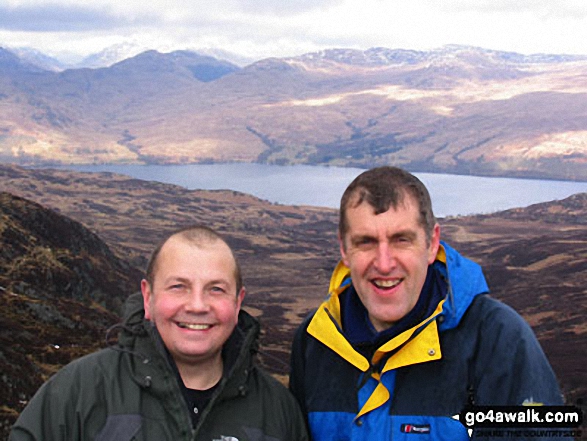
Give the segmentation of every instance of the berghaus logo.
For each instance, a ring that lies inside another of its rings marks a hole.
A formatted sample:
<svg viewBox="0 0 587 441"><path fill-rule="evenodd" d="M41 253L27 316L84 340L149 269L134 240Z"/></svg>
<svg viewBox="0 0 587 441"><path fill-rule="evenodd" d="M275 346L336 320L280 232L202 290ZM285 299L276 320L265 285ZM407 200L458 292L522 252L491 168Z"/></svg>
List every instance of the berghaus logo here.
<svg viewBox="0 0 587 441"><path fill-rule="evenodd" d="M400 429L402 433L419 434L429 434L431 430L430 425L420 424L402 424Z"/></svg>

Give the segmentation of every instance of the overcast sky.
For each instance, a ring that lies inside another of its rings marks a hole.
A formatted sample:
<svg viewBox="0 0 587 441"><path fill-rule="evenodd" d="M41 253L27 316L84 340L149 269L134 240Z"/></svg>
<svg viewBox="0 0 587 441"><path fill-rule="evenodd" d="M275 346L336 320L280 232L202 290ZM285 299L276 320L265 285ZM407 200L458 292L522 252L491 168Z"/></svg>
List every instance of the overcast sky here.
<svg viewBox="0 0 587 441"><path fill-rule="evenodd" d="M113 45L128 42L163 51L182 49L218 48L253 59L290 56L327 48L344 47L362 49L381 47L423 50L437 48L446 44L458 44L525 53L587 54L587 0L264 0L89 0L0 0L0 46L15 47L33 47L51 55L76 54L80 56L91 54Z"/></svg>

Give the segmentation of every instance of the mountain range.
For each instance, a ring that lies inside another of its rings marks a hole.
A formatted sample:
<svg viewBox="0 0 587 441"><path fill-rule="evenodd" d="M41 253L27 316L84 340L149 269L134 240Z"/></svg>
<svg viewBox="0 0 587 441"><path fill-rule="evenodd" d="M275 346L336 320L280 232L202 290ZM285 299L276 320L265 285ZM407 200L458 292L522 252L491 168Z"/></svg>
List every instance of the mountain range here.
<svg viewBox="0 0 587 441"><path fill-rule="evenodd" d="M64 69L37 54L0 49L0 161L28 165L75 163L188 163L241 161L280 164L320 164L363 167L385 164L399 165L413 171L580 180L587 179L587 56L527 55L462 46L446 46L430 52L380 48L366 50L334 49L287 58L268 58L243 66L211 56L188 51L161 53L150 50L111 64L98 62L93 65L106 67Z"/></svg>

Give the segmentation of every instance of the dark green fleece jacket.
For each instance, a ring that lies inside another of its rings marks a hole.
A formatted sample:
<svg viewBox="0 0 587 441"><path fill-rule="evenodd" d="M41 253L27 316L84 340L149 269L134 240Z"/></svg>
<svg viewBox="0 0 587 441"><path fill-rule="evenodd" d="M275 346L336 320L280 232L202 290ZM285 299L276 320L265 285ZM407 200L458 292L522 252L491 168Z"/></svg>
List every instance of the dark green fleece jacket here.
<svg viewBox="0 0 587 441"><path fill-rule="evenodd" d="M241 311L238 324L223 351L225 371L220 383L194 430L188 409L158 333L149 321L145 321L141 297L136 295L129 298L125 320L121 328L118 344L81 358L64 367L40 388L19 417L9 437L10 441L33 440L56 441L96 440L101 441L151 440L246 441L303 441L308 439L303 418L297 404L286 388L254 364L259 328L258 322L246 312Z"/></svg>

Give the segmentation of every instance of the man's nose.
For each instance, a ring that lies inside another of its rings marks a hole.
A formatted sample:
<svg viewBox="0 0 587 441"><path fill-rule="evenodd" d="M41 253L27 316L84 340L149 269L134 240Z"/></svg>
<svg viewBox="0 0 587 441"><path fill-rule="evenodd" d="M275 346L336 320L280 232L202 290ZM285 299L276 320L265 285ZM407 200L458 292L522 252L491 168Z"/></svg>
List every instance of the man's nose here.
<svg viewBox="0 0 587 441"><path fill-rule="evenodd" d="M196 312L205 312L209 310L209 306L208 297L203 289L196 287L190 290L185 306L187 311Z"/></svg>
<svg viewBox="0 0 587 441"><path fill-rule="evenodd" d="M385 274L390 273L396 265L396 257L392 246L388 243L383 242L379 244L377 248L377 254L376 258L375 263L377 269L380 273Z"/></svg>

